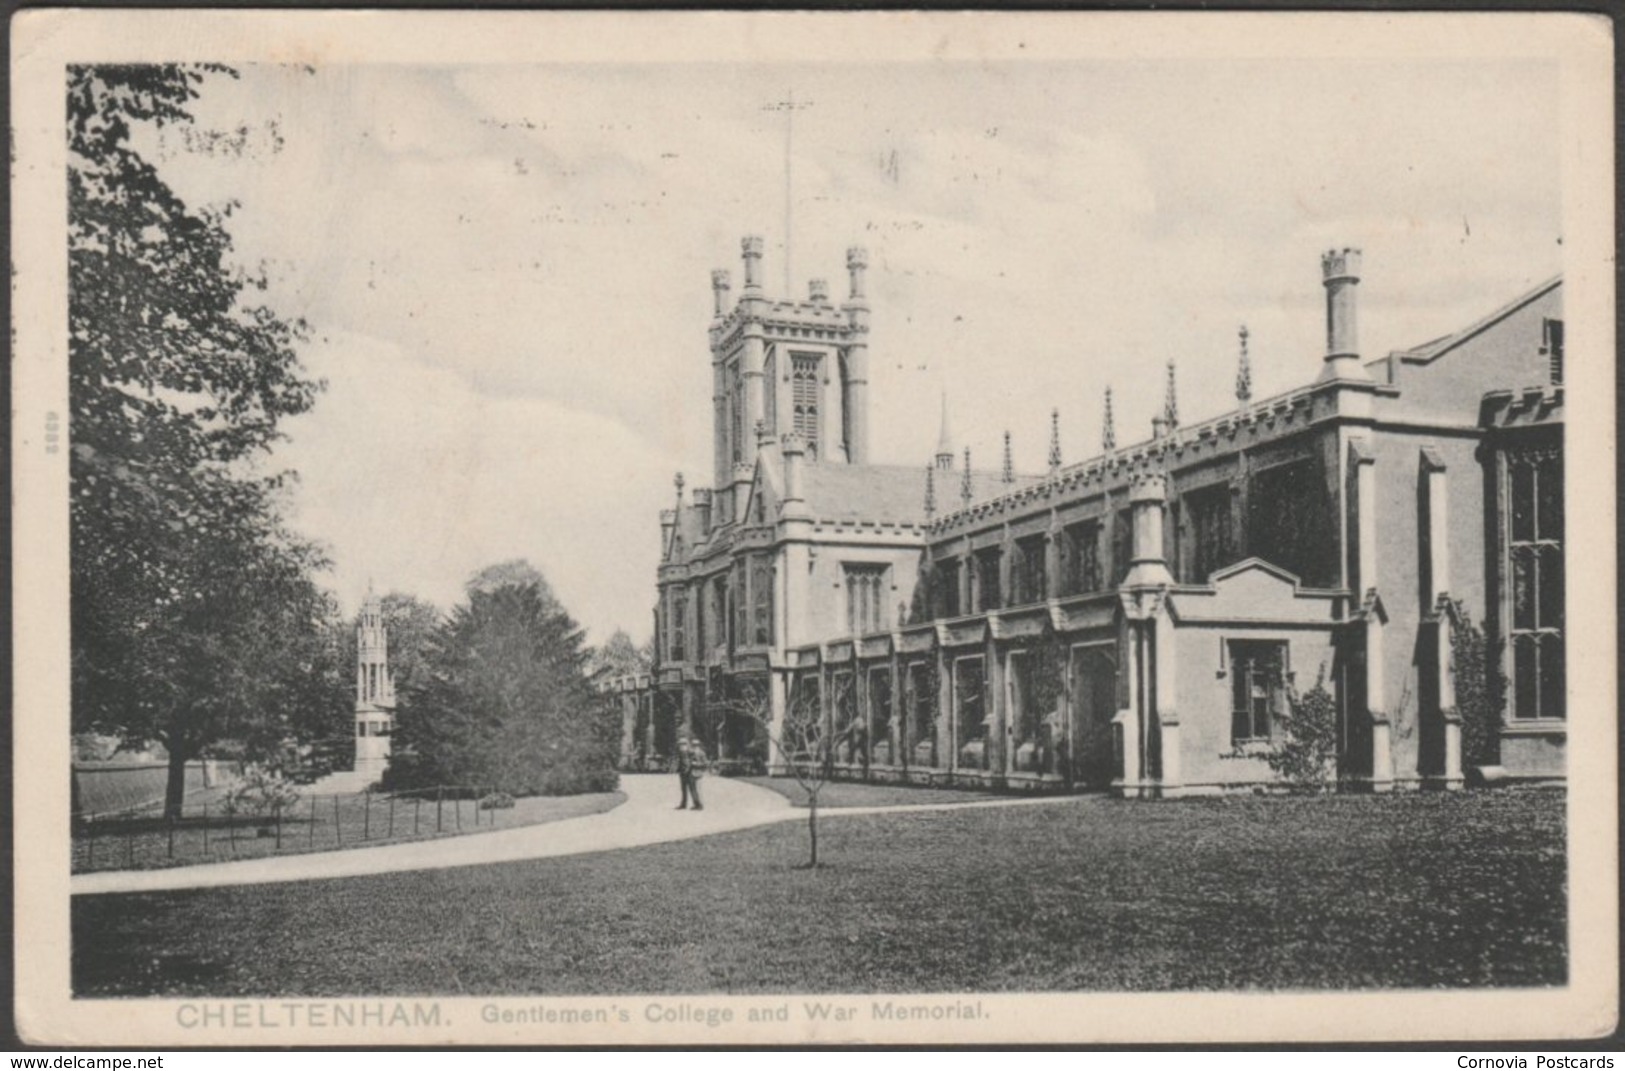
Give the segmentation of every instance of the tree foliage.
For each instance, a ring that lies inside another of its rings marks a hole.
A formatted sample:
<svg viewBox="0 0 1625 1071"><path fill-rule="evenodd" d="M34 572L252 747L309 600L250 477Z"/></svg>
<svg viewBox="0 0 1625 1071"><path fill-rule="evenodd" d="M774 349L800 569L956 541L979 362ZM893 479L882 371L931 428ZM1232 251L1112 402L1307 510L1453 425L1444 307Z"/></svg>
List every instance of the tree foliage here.
<svg viewBox="0 0 1625 1071"><path fill-rule="evenodd" d="M590 671L594 680L607 682L620 678L649 672L652 662L652 642L641 648L636 646L629 635L623 629L617 629L603 645L592 650L590 662Z"/></svg>
<svg viewBox="0 0 1625 1071"><path fill-rule="evenodd" d="M69 149L69 354L73 688L75 730L108 732L133 743L156 740L168 748L171 766L166 813L179 815L185 762L225 739L248 751L264 750L344 714L345 679L330 638L334 604L311 582L322 556L283 525L280 496L290 476L259 470L282 419L309 410L321 386L306 376L294 351L305 327L249 299L265 282L233 265L226 222L234 205L196 211L184 204L130 144L133 127L191 123L187 108L206 74L231 75L224 68L165 65L70 67L67 90Z"/></svg>
<svg viewBox="0 0 1625 1071"><path fill-rule="evenodd" d="M397 726L386 784L393 789L442 785L476 786L515 795L560 794L610 790L615 786L620 726L619 711L609 697L599 694L588 679L586 655L578 626L537 583L521 583L471 590L469 603L456 608L437 629L426 648L422 674L397 681Z"/></svg>
<svg viewBox="0 0 1625 1071"><path fill-rule="evenodd" d="M387 633L389 669L397 690L411 687L421 680L426 680L431 668L429 659L436 632L445 618L437 606L413 595L392 591L380 599L381 615Z"/></svg>
<svg viewBox="0 0 1625 1071"><path fill-rule="evenodd" d="M1299 791L1318 792L1330 786L1336 776L1337 710L1335 699L1324 685L1324 666L1308 693L1290 694L1287 709L1277 716L1277 725L1281 730L1281 737L1264 756L1268 765L1294 789Z"/></svg>
<svg viewBox="0 0 1625 1071"><path fill-rule="evenodd" d="M1507 682L1501 667L1501 645L1488 639L1481 627L1472 620L1464 604L1456 599L1449 616L1451 628L1451 656L1453 663L1456 710L1461 722L1463 764L1470 768L1499 763L1499 744Z"/></svg>
<svg viewBox="0 0 1625 1071"><path fill-rule="evenodd" d="M551 610L562 611L563 607L540 570L526 559L514 558L487 566L474 573L465 584L465 593L471 597L477 593L489 593L505 587L535 586L544 604Z"/></svg>

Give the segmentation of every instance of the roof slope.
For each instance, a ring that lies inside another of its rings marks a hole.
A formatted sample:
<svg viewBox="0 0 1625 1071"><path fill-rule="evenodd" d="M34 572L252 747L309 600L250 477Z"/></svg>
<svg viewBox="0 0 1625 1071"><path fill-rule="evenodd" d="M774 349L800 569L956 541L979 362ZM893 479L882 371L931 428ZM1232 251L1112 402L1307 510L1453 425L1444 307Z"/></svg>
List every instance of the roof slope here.
<svg viewBox="0 0 1625 1071"><path fill-rule="evenodd" d="M1409 349L1395 351L1389 355L1409 363L1425 363L1430 362L1482 332L1561 284L1563 278L1559 275L1544 282L1459 331L1429 341Z"/></svg>

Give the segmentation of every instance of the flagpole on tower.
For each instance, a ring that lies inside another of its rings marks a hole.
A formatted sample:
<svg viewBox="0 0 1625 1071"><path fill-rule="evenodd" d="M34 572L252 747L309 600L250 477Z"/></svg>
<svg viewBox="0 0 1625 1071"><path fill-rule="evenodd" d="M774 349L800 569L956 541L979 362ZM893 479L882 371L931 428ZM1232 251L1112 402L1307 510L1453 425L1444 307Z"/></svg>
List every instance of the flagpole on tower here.
<svg viewBox="0 0 1625 1071"><path fill-rule="evenodd" d="M784 100L763 106L763 110L780 110L786 113L784 213L784 284L783 295L786 300L791 299L792 291L793 162L793 119L795 111L812 106L812 101L796 102L792 87L788 91Z"/></svg>

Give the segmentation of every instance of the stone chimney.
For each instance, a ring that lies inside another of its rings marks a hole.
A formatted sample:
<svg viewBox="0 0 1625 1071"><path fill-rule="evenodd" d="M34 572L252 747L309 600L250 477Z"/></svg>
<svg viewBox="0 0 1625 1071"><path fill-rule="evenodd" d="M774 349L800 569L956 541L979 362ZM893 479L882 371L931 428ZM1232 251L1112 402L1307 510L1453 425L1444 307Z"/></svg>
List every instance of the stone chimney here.
<svg viewBox="0 0 1625 1071"><path fill-rule="evenodd" d="M660 552L662 561L668 560L668 550L671 542L671 538L676 522L676 511L671 509L660 510L661 544Z"/></svg>
<svg viewBox="0 0 1625 1071"><path fill-rule="evenodd" d="M712 489L696 488L692 492L694 508L698 516L700 530L708 533L712 528Z"/></svg>
<svg viewBox="0 0 1625 1071"><path fill-rule="evenodd" d="M729 271L725 269L714 269L711 274L712 285L714 297L714 316L719 319L723 317L727 311L731 287L731 276Z"/></svg>
<svg viewBox="0 0 1625 1071"><path fill-rule="evenodd" d="M1136 477L1130 488L1130 498L1132 529L1132 556L1129 571L1123 582L1126 587L1160 586L1172 584L1174 580L1164 557L1163 542L1163 525L1166 496L1166 478L1159 472Z"/></svg>
<svg viewBox="0 0 1625 1071"><path fill-rule="evenodd" d="M846 258L849 275L850 291L849 304L862 303L866 301L865 284L865 272L867 265L867 249L855 246L848 249Z"/></svg>
<svg viewBox="0 0 1625 1071"><path fill-rule="evenodd" d="M747 508L755 469L752 463L740 462L732 465L732 517L735 523L745 523L747 519Z"/></svg>
<svg viewBox="0 0 1625 1071"><path fill-rule="evenodd" d="M763 239L759 236L745 236L741 243L744 268L744 291L760 294L761 288L760 270L763 251Z"/></svg>
<svg viewBox="0 0 1625 1071"><path fill-rule="evenodd" d="M809 301L813 304L822 306L830 304L828 281L822 278L809 279Z"/></svg>
<svg viewBox="0 0 1625 1071"><path fill-rule="evenodd" d="M1341 379L1369 381L1371 376L1360 360L1357 333L1357 287L1360 280L1361 252L1358 248L1331 249L1322 255L1323 282L1326 290L1327 347L1319 382Z"/></svg>

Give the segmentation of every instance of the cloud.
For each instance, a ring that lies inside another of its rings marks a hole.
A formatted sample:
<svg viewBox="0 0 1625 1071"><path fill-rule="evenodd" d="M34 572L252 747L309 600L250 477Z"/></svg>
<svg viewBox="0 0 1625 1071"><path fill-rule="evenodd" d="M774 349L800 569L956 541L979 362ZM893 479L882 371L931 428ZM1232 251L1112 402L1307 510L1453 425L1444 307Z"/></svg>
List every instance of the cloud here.
<svg viewBox="0 0 1625 1071"><path fill-rule="evenodd" d="M647 503L669 485L671 463L613 422L538 399L492 399L473 390L454 372L409 360L389 341L337 333L311 349L306 364L330 384L313 411L288 423L289 437L274 459L302 474L295 524L328 544L337 563L334 585L352 606L371 578L382 590L407 589L448 607L461 597L461 582L484 564L524 556L541 568L569 609L600 638L627 622L641 624L646 616L659 539Z"/></svg>
<svg viewBox="0 0 1625 1071"><path fill-rule="evenodd" d="M844 297L846 247L868 245L872 327L871 426L876 459L922 465L936 441L936 393L948 391L957 436L991 463L1008 426L1021 467L1042 468L1050 408L1058 405L1070 459L1098 443L1101 389L1114 386L1120 439L1142 438L1161 400L1164 362L1177 359L1185 419L1201 419L1228 404L1239 323L1249 324L1259 394L1312 380L1323 348L1318 253L1329 245L1365 247L1362 330L1368 356L1411 345L1473 320L1560 267L1555 70L1537 63L1300 61L709 65L246 68L240 81L211 80L198 104L200 126L277 128L282 147L236 158L172 153L163 166L188 201L241 200L232 228L243 260L270 266L275 304L334 341L311 352L334 389L299 426L303 510L316 534L332 539L348 585L367 568L443 600L484 560L526 552L590 622L646 634L658 509L668 504L673 468L701 486L710 470L709 268L739 269L739 236L764 235L768 292L779 294L788 258L795 295L816 275ZM786 100L794 93L793 244L784 243Z"/></svg>

